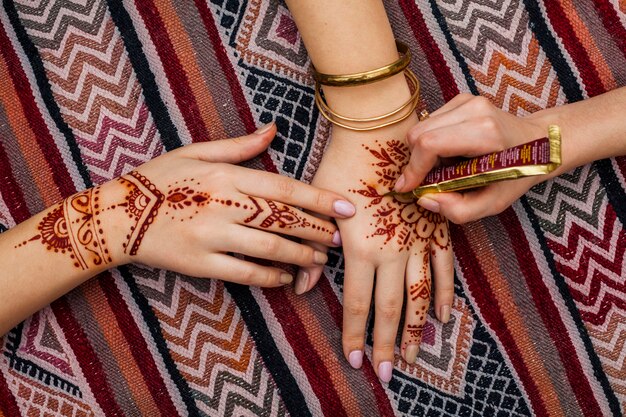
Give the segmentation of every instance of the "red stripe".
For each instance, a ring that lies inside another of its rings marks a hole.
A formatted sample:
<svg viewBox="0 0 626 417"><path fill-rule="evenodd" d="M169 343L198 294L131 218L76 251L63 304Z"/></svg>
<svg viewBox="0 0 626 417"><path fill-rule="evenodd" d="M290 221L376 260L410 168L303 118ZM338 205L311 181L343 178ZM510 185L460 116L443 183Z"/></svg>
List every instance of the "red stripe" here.
<svg viewBox="0 0 626 417"><path fill-rule="evenodd" d="M2 372L0 372L0 412L7 417L15 416L16 417L21 415L21 413L14 397L10 390Z"/></svg>
<svg viewBox="0 0 626 417"><path fill-rule="evenodd" d="M312 344L300 318L290 302L282 295L282 290L272 289L263 289L264 294L270 305L279 323L283 324L284 333L309 381L312 388L320 402L324 415L335 416L348 416L334 387L330 384L331 378L327 368Z"/></svg>
<svg viewBox="0 0 626 417"><path fill-rule="evenodd" d="M555 304L535 261L529 261L528 254L532 252L523 229L513 210L509 209L502 213L499 217L509 234L516 237L512 243L520 269L524 275L537 309L541 316L548 332L554 339L554 344L560 356L573 391L584 414L598 416L603 414L580 363L567 329L561 319L561 314Z"/></svg>
<svg viewBox="0 0 626 417"><path fill-rule="evenodd" d="M4 58L16 90L19 96L24 113L36 135L38 144L49 164L48 169L52 172L52 176L62 195L68 196L75 192L74 184L66 168L65 164L50 132L41 114L35 101L34 95L27 77L24 72L18 57L11 46L11 42L6 33L3 26L0 24L0 53Z"/></svg>
<svg viewBox="0 0 626 417"><path fill-rule="evenodd" d="M135 1L136 8L141 15L159 56L168 79L177 104L194 141L203 141L210 140L209 133L200 113L198 105L187 78L186 73L179 60L164 23L152 0Z"/></svg>
<svg viewBox="0 0 626 417"><path fill-rule="evenodd" d="M432 37L426 25L422 14L414 0L400 0L400 4L407 22L410 26L416 39L419 43L422 50L425 54L433 73L436 77L446 102L458 95L459 91L455 80L445 59L440 51L439 46Z"/></svg>
<svg viewBox="0 0 626 417"><path fill-rule="evenodd" d="M82 326L78 323L73 315L69 304L66 298L62 298L51 304L52 309L66 337L67 342L70 346L76 358L96 400L106 415L110 415L123 416L124 414L118 405L115 397L111 389L102 365L83 330Z"/></svg>
<svg viewBox="0 0 626 417"><path fill-rule="evenodd" d="M247 133L251 133L257 128L251 111L233 67L228 57L215 23L211 12L208 8L207 3L200 0L195 0L195 4L198 10L212 44L215 55L221 67L223 77L226 78L231 91L234 103L241 120L245 127ZM266 150L260 156L261 161L264 165L265 171L277 173L278 171Z"/></svg>
<svg viewBox="0 0 626 417"><path fill-rule="evenodd" d="M591 96L599 95L605 92L605 89L593 62L579 39L568 18L565 14L559 2L555 1L546 1L544 3L549 21L553 28L572 58L580 74L587 93Z"/></svg>
<svg viewBox="0 0 626 417"><path fill-rule="evenodd" d="M23 194L13 175L12 168L7 154L0 140L0 194L2 195L5 202L13 219L16 223L20 223L28 219L30 216Z"/></svg>
<svg viewBox="0 0 626 417"><path fill-rule="evenodd" d="M454 253L464 274L464 278L467 283L469 292L475 300L478 309L491 329L496 333L498 341L502 344L526 391L534 412L539 416L548 416L546 406L542 398L538 387L528 371L527 364L523 361L521 352L508 328L498 302L498 298L489 284L484 272L476 261L477 256L461 227L451 224L451 234L454 238Z"/></svg>
<svg viewBox="0 0 626 417"><path fill-rule="evenodd" d="M621 21L613 4L611 4L609 0L595 0L594 2L600 16L608 33L612 36L615 43L625 56L626 58L626 29L621 22ZM598 41L604 41L603 39Z"/></svg>
<svg viewBox="0 0 626 417"><path fill-rule="evenodd" d="M130 349L147 386L162 415L167 416L173 416L178 414L177 410L162 377L153 360L145 339L137 327L133 325L135 322L115 283L113 278L109 272L100 275L98 282L118 322L121 326L122 332L128 342Z"/></svg>
<svg viewBox="0 0 626 417"><path fill-rule="evenodd" d="M369 359L365 355L362 367L361 368L368 382L372 388L377 402L379 412L381 416L393 416L394 412L387 394L380 382ZM317 287L321 292L331 315L337 325L338 329L342 329L342 305L338 300L325 274L319 280ZM345 360L342 356L339 360Z"/></svg>

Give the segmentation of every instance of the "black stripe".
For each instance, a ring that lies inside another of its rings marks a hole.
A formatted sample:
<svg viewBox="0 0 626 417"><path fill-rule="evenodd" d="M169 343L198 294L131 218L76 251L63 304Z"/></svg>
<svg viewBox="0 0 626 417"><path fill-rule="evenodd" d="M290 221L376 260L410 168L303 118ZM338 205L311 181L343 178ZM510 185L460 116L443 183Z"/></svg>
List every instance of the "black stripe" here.
<svg viewBox="0 0 626 417"><path fill-rule="evenodd" d="M460 67L472 94L475 95L480 95L474 79L464 58L456 46L456 44L449 29L446 21L438 6L437 5L435 0L430 0L431 10L440 28L446 39L448 46L458 63L459 67Z"/></svg>
<svg viewBox="0 0 626 417"><path fill-rule="evenodd" d="M600 360L596 352L588 334L577 307L572 297L568 286L563 277L557 270L552 251L548 247L543 231L539 223L538 219L526 197L522 197L520 201L533 228L535 236L538 241L551 274L571 317L575 323L581 339L593 368L593 373L600 383L607 398L610 408L615 415L621 415L620 407L619 403L604 371Z"/></svg>
<svg viewBox="0 0 626 417"><path fill-rule="evenodd" d="M132 20L125 8L121 0L107 0L108 7L114 22L119 29L123 39L130 60L138 80L142 87L143 94L147 105L152 115L165 149L169 151L178 148L182 145L178 132L160 95L158 86L154 74L152 73L142 45L134 28Z"/></svg>
<svg viewBox="0 0 626 417"><path fill-rule="evenodd" d="M529 26L535 35L544 52L550 61L555 71L566 96L569 102L574 102L579 101L583 99L583 93L573 72L563 54L559 45L549 29L538 4L535 0L524 0L524 4L529 16Z"/></svg>
<svg viewBox="0 0 626 417"><path fill-rule="evenodd" d="M235 301L241 312L243 318L261 356L272 375L285 405L290 415L299 417L312 416L304 396L283 357L278 349L271 333L267 326L259 306L250 291L249 287L241 285L225 282L225 286Z"/></svg>
<svg viewBox="0 0 626 417"><path fill-rule="evenodd" d="M48 111L56 126L65 138L75 165L83 181L87 188L92 187L93 185L87 168L84 164L81 157L81 153L71 128L67 125L63 118L59 107L55 100L40 56L36 47L29 37L19 18L18 13L12 0L4 0L3 5L20 44L29 60L36 80L39 91Z"/></svg>
<svg viewBox="0 0 626 417"><path fill-rule="evenodd" d="M190 416L202 416L197 407L190 388L186 380L180 374L177 367L170 354L169 349L161 331L161 327L159 322L147 300L141 293L135 280L132 274L126 266L118 267L120 273L131 292L133 299L140 310L161 357L172 380L177 387L183 401Z"/></svg>
<svg viewBox="0 0 626 417"><path fill-rule="evenodd" d="M531 30L533 31L543 50L550 61L556 73L568 101L573 102L583 100L584 96L577 79L561 51L560 47L548 27L544 19L538 4L535 0L523 0L530 17L529 21ZM594 162L594 166L599 174L601 183L607 191L607 196L619 219L622 224L626 224L626 192L623 188L609 160L603 160Z"/></svg>

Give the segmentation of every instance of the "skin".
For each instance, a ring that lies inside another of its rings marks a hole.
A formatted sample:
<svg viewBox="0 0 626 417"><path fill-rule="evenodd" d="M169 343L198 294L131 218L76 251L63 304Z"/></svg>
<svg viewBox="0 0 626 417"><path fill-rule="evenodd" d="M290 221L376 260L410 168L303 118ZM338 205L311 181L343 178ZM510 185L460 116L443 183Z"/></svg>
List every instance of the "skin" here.
<svg viewBox="0 0 626 417"><path fill-rule="evenodd" d="M407 132L418 120L414 114L404 122L367 132L355 132L333 125L332 138L313 181L314 185L326 187L344 195L349 194L357 207L357 213L350 222L338 221L342 235L346 268L344 281L343 350L346 358L355 369L362 365L366 324L372 302L375 310L373 358L374 369L381 380L387 383L391 378L398 327L403 313L403 299L418 282L431 282L431 263L434 271L435 314L445 323L448 319L453 297L452 249L430 251L431 237L415 239L411 245L399 244L397 235L388 239L389 235L377 234L377 230L398 222L397 212L383 222L377 209L389 203L399 211L406 206L387 196L372 207L373 198L358 192L374 184L376 195L391 190L392 184L379 183L380 176L376 174L380 160L369 151L394 140L404 145ZM377 0L316 1L288 0L288 5L313 63L318 71L331 74L348 74L385 66L398 59L393 33L382 2ZM324 87L323 91L330 107L340 115L358 118L376 116L397 108L409 99L410 91L403 73L381 81L356 87ZM430 305L430 298L415 300L409 294L404 315L406 324L420 328L426 318L426 306ZM414 364L422 333L406 326L402 331L401 353L406 361ZM306 292L316 283L322 272L321 267L305 267L297 275L296 292ZM436 227L429 216L420 215L429 229ZM447 224L444 220L439 226L447 238ZM417 233L417 223L408 227L411 234ZM401 172L394 167L393 182Z"/></svg>
<svg viewBox="0 0 626 417"><path fill-rule="evenodd" d="M626 120L623 116L623 110L626 105L626 88L620 88L587 100L541 111L525 117L516 117L494 106L488 99L467 94L460 94L431 115L429 119L412 127L405 138L411 150L411 159L395 186L396 190L403 192L411 190L421 182L429 170L445 158L462 156L469 157L481 155L515 146L547 135L548 125L555 124L560 126L562 137L562 165L547 176L530 177L492 184L482 188L461 193L430 194L418 200L418 204L429 210L440 213L455 223L465 223L502 212L534 185L583 165L602 159L626 154L626 141L623 133L626 129Z"/></svg>
<svg viewBox="0 0 626 417"><path fill-rule="evenodd" d="M321 215L343 218L354 213L354 206L339 194L314 187L286 177L233 165L253 157L265 149L275 135L275 125L269 125L246 137L189 145L168 153L140 166L130 173L99 186L73 195L0 235L0 260L4 266L0 281L0 336L29 315L106 269L132 262L136 262L201 278L214 278L250 285L274 287L290 284L294 278L282 268L261 265L229 254L233 253L303 266L323 265L327 259L326 254L282 236L311 240L324 245L336 246L340 241L335 224L295 208L302 207ZM344 208L339 214L335 209L340 206Z"/></svg>

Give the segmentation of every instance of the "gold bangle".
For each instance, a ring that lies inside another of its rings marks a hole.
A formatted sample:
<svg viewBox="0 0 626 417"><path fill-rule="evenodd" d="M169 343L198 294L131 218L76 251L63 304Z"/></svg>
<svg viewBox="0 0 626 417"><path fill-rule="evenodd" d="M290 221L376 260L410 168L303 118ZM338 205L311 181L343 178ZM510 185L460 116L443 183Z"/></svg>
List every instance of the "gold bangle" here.
<svg viewBox="0 0 626 417"><path fill-rule="evenodd" d="M326 74L318 72L312 65L311 68L315 81L320 84L331 86L353 86L367 84L389 78L401 72L407 68L411 60L411 52L407 45L401 42L396 40L397 51L402 54L398 60L386 66L372 70L363 72L349 74L339 75Z"/></svg>
<svg viewBox="0 0 626 417"><path fill-rule="evenodd" d="M388 113L378 116L366 118L354 118L341 115L331 110L322 94L322 90L320 85L316 83L315 90L315 101L318 107L330 114L335 118L347 121L360 123L376 121L390 117L400 112L415 101L419 99L420 89L420 83L416 76L412 71L407 69L405 72L406 77L412 84L414 91L410 98L398 108Z"/></svg>
<svg viewBox="0 0 626 417"><path fill-rule="evenodd" d="M321 115L335 125L354 131L369 131L381 128L398 123L406 119L413 113L419 102L419 92L420 88L419 81L413 72L407 69L406 72L407 77L413 85L413 93L410 100L405 103L398 108L384 115L368 118L351 118L339 115L331 109L324 100L320 93L320 89L316 87L315 94L315 100ZM400 113L404 109L408 108L407 112L401 116L397 118L387 122L372 126L363 127L353 126L337 120L336 119L344 120L359 123L375 121Z"/></svg>

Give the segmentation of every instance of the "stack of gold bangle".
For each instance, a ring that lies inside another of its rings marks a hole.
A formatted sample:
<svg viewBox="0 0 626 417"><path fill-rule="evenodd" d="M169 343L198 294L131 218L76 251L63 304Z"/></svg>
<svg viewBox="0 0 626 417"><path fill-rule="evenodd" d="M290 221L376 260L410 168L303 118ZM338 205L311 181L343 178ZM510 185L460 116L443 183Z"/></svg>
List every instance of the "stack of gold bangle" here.
<svg viewBox="0 0 626 417"><path fill-rule="evenodd" d="M411 58L411 53L407 46L396 40L397 49L402 54L398 60L384 67L364 72L342 75L322 74L312 68L313 76L316 82L315 89L315 101L321 114L332 123L347 129L357 131L367 131L377 129L394 124L406 119L413 113L419 102L420 84L415 74L408 68ZM354 118L341 115L332 110L328 105L323 95L322 86L355 86L367 84L387 79L404 71L412 92L411 98L397 108L385 114L373 117L363 118ZM397 116L389 121L385 119ZM371 123L383 121L375 125Z"/></svg>

